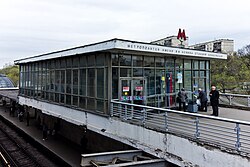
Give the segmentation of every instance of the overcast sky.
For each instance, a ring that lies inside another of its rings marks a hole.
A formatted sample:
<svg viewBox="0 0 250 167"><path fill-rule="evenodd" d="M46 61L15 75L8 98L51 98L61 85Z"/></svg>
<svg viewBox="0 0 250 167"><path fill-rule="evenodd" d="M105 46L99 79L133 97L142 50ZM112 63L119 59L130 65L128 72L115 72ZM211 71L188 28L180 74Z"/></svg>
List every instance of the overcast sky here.
<svg viewBox="0 0 250 167"><path fill-rule="evenodd" d="M177 34L179 28L184 28L190 40L188 44L192 44L222 38L235 39L235 50L236 50L250 43L250 1L244 0L144 0L77 0L0 0L0 68L7 63L13 63L14 60L21 58L86 44L114 38L121 38L149 42L153 40Z"/></svg>

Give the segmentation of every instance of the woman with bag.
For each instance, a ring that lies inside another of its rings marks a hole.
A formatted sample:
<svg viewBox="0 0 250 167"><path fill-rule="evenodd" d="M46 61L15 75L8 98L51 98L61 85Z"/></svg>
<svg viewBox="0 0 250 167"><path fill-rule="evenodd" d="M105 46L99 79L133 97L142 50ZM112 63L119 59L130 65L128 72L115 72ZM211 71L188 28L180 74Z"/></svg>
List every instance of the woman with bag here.
<svg viewBox="0 0 250 167"><path fill-rule="evenodd" d="M180 112L181 110L181 105L183 105L183 109L185 113L186 110L186 106L187 100L188 99L187 94L184 88L182 88L180 92L178 93L179 107Z"/></svg>

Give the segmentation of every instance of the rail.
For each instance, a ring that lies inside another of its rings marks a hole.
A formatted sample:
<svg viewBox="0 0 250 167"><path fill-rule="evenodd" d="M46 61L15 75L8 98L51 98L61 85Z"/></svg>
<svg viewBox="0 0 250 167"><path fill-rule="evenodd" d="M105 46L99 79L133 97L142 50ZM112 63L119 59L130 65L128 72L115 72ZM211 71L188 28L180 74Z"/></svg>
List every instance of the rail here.
<svg viewBox="0 0 250 167"><path fill-rule="evenodd" d="M178 92L173 92L175 93L168 93L156 94L145 96L144 97L144 103L148 106L157 106L159 108L163 107L170 108L176 106L177 102L176 101L177 95L178 97ZM189 99L192 100L193 96L195 93L190 91L186 91L187 94ZM118 99L114 99L112 100L119 101L119 99Z"/></svg>
<svg viewBox="0 0 250 167"><path fill-rule="evenodd" d="M2 90L19 90L19 87L12 87L8 88L0 88L0 92Z"/></svg>
<svg viewBox="0 0 250 167"><path fill-rule="evenodd" d="M241 153L250 153L250 122L231 119L211 116L204 115L195 113L191 113L167 109L148 106L139 105L115 101L111 100L111 106L110 117L116 117L124 121L142 126L152 129L164 132L171 133L183 137L187 137L197 141L224 148L230 151Z"/></svg>
<svg viewBox="0 0 250 167"><path fill-rule="evenodd" d="M221 93L220 96L220 103L226 105L238 107L250 107L250 95L246 95L234 94L225 93Z"/></svg>
<svg viewBox="0 0 250 167"><path fill-rule="evenodd" d="M0 152L0 156L1 160L0 161L4 161L2 162L3 164L2 165L7 167L11 167L9 163L5 157L2 153L3 152ZM0 145L0 147L1 147L1 146Z"/></svg>

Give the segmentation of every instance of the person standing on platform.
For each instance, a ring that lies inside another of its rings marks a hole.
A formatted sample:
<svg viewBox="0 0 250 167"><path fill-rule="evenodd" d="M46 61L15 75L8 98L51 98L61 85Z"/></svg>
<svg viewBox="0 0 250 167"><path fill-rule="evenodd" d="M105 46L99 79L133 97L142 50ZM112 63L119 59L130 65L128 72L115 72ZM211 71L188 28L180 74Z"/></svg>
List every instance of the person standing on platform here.
<svg viewBox="0 0 250 167"><path fill-rule="evenodd" d="M206 93L200 88L198 90L199 94L197 98L198 99L200 100L200 105L201 103L200 107L200 111L204 111L207 112L207 101L208 101Z"/></svg>
<svg viewBox="0 0 250 167"><path fill-rule="evenodd" d="M5 110L4 111L6 112L6 107L7 103L6 100L2 100L3 108L4 106Z"/></svg>
<svg viewBox="0 0 250 167"><path fill-rule="evenodd" d="M188 100L187 94L184 88L183 87L179 93L178 92L179 105L179 109L181 112L181 104L183 107L184 113L186 110L186 106L187 98Z"/></svg>
<svg viewBox="0 0 250 167"><path fill-rule="evenodd" d="M41 119L40 115L38 115L37 122L37 128L40 129L41 129Z"/></svg>
<svg viewBox="0 0 250 167"><path fill-rule="evenodd" d="M43 130L42 128L43 136L43 140L47 140L48 130L48 128L46 124L44 122L43 124Z"/></svg>
<svg viewBox="0 0 250 167"><path fill-rule="evenodd" d="M216 89L216 86L213 85L211 88L211 91L209 95L210 96L210 100L213 111L213 114L210 115L218 116L219 114L219 108L218 110L219 102L219 93Z"/></svg>
<svg viewBox="0 0 250 167"><path fill-rule="evenodd" d="M15 115L16 107L16 101L13 100L11 103L10 114L10 116L14 116Z"/></svg>
<svg viewBox="0 0 250 167"><path fill-rule="evenodd" d="M21 106L19 112L18 113L18 117L20 122L23 122L23 116L24 110L23 106Z"/></svg>
<svg viewBox="0 0 250 167"><path fill-rule="evenodd" d="M27 112L26 118L27 124L28 127L29 125L30 119L30 115L28 110Z"/></svg>

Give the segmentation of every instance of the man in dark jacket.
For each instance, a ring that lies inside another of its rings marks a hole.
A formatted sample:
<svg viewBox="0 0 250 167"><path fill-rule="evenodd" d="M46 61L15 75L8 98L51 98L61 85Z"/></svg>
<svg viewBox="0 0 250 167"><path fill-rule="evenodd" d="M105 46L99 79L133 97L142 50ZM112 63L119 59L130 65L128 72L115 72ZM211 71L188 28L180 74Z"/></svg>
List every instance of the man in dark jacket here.
<svg viewBox="0 0 250 167"><path fill-rule="evenodd" d="M207 112L207 101L208 101L206 93L200 88L198 90L199 94L197 98L198 99L200 100L200 105L201 103L200 107L200 111L204 111Z"/></svg>
<svg viewBox="0 0 250 167"><path fill-rule="evenodd" d="M186 110L186 106L187 98L188 100L187 94L184 88L183 87L179 93L178 92L179 105L179 109L181 112L181 105L183 105L183 109L185 113Z"/></svg>
<svg viewBox="0 0 250 167"><path fill-rule="evenodd" d="M211 89L211 91L209 95L210 96L210 100L213 111L213 114L211 115L217 116L219 115L218 111L219 99L219 92L217 91L215 86L212 86Z"/></svg>

